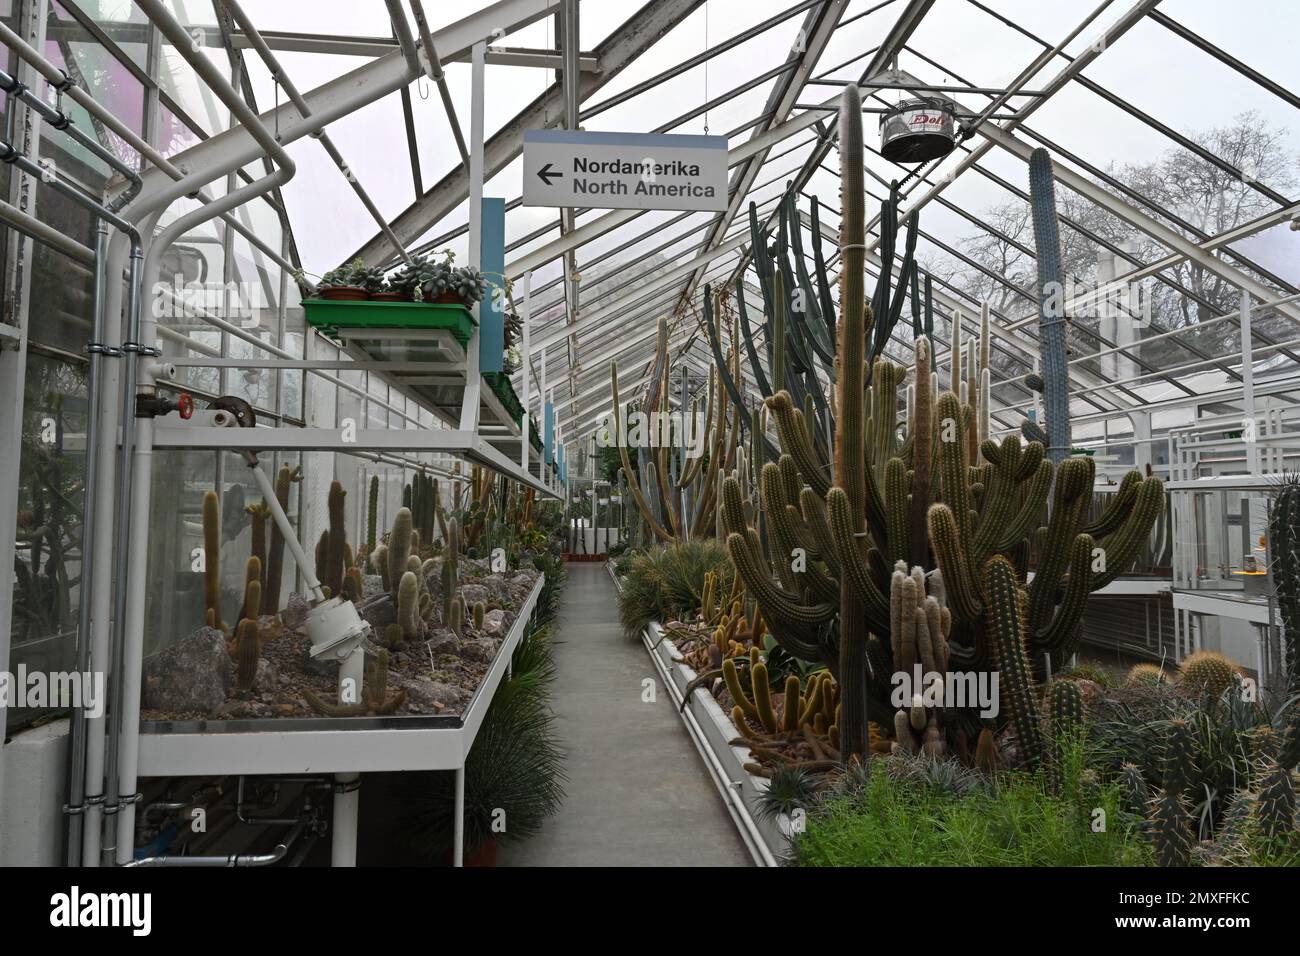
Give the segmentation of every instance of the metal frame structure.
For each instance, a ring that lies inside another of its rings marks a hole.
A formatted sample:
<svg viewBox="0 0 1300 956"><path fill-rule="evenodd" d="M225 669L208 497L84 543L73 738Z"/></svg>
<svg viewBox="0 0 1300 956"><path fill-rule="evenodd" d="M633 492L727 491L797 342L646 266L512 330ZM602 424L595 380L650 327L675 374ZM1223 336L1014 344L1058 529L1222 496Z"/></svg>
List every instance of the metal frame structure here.
<svg viewBox="0 0 1300 956"><path fill-rule="evenodd" d="M122 440L91 463L102 483L118 489L119 534L100 508L84 600L93 603L95 663L137 669L144 584L125 594L113 581L112 567L146 568L140 515L148 513L152 449L229 450L228 428L122 416L138 395L225 395L235 370L269 372L275 388L261 428L240 431L238 447L295 454L341 453L396 466L437 470L446 456L467 458L556 496L567 489L530 451L529 413L542 423L551 405L556 451L576 450L611 408L607 365L618 362L627 397L647 384L658 318L668 319L673 364L706 379L713 360L701 337L698 303L705 284L740 289L758 314L762 298L749 280L748 207L769 224L782 197L795 195L805 236L811 240L808 204L817 202L824 246L837 246L836 134L826 120L844 84L858 84L873 111L910 92L942 90L972 118L961 148L923 168L893 166L873 149L864 158L874 201L899 179L905 219L932 207L1033 265L1034 248L963 201L961 183L976 182L1023 202L1015 175L1036 145L1054 153L1057 183L1073 202L1161 251L1147 261L1084 216L1061 215L1069 236L1118 263L1115 277L1072 298L1066 310L1082 310L1132 282L1151 280L1201 314L1175 327L1154 326L1135 340L1113 340L1082 323L1075 328L1089 348L1069 362L1073 410L1089 447L1132 444L1144 464L1179 425L1204 414L1256 416L1256 401L1300 401L1300 339L1265 323L1300 320L1300 275L1261 260L1241 244L1267 231L1300 226L1300 202L1117 92L1086 69L1114 57L1125 36L1150 28L1289 110L1300 109L1296 92L1150 0L1103 0L1059 16L1060 36L1041 35L979 0L798 0L711 43L709 0L637 0L608 34L584 50L582 26L592 19L577 0L504 0L466 8L435 26L421 0L385 0L375 36L352 36L258 28L264 10L252 0L204 0L172 5L140 0L127 20L101 22L74 0L20 0L14 26L0 26L11 61L0 66L44 99L71 100L103 143L111 141L139 163L139 176L115 179L101 199L119 199L125 223L145 237L144 277L150 283L171 240L219 243L227 281L238 244L246 244L275 307L275 335L263 336L202 308L183 326L132 315L93 345L126 360L106 364L97 428ZM728 121L730 179L726 211L667 215L570 207L525 220L521 196L506 195L508 278L523 325L522 361L513 381L525 407L522 430L479 419L483 407L505 420L479 376L478 336L444 363L380 362L352 341L335 342L304 327L301 348L290 347L291 276L301 267L283 187L315 138L377 229L354 256L385 269L465 236L477 264L485 186L519 159L526 128L595 128L681 89L685 77L703 78L699 97L675 106L655 132L693 131L731 103L754 104ZM0 448L21 446L27 355L80 359L32 338L31 272L37 242L108 278L96 288L96 308L115 318L122 313L126 238L120 233L95 250L43 223L40 179L31 173L53 114L15 98L4 139L27 159L15 167L0 218L9 233L5 316L0 328ZM1044 132L1043 110L1084 94L1217 174L1242 180L1263 211L1214 234L1164 205L1086 150L1071 150ZM1021 380L1039 361L1030 290L978 261L928 222L918 244L941 318L990 309L995 350L993 427L1013 430L1031 396ZM394 214L344 158L367 150L332 126L396 94L415 199ZM941 16L958 11L1032 51L1008 84L964 78L926 44ZM141 86L141 116L116 116L86 88L74 54L81 43L95 44ZM460 162L426 188L411 91L432 83ZM108 776L121 772L117 794L90 794L87 815L120 811L117 859L129 852L138 742L121 727L121 752L108 751ZM493 130L488 108L507 69L554 77L539 95ZM458 418L439 428L414 383L451 376L464 390ZM709 71L775 39L790 43L785 58L763 60L710 93ZM346 58L332 80L302 92L280 55ZM19 455L0 462L0 536L14 540ZM1241 307L1224 309L1175 272L1185 265L1237 292ZM8 664L13 583L0 577L0 671ZM164 79L168 54L179 54L197 90L197 107ZM700 52L658 64L655 54L685 36L705 39ZM342 402L356 402L367 425L346 438L337 425ZM253 98L252 70L269 73L276 96L271 109ZM1179 361L1154 367L1139 347L1157 341L1178 351ZM510 36L543 22L555 43L522 45ZM869 222L867 271L880 272L878 221ZM469 70L469 102L458 102L447 70ZM281 230L276 244L259 237L255 215L272 215ZM905 362L913 344L901 331L888 354ZM300 382L301 407L288 408L283 393L290 378ZM169 122L186 132L184 149L161 141ZM1238 344L1223 351L1204 341L1208 327ZM110 618L115 653L131 638L125 659L108 661ZM1245 469L1260 471L1260 450L1247 449ZM414 427L370 427L374 414ZM988 307L979 285L995 289L1004 301ZM193 384L203 368L215 377L211 390ZM53 43L69 72L45 58ZM64 173L60 188L87 190ZM212 13L180 23L196 7Z"/></svg>

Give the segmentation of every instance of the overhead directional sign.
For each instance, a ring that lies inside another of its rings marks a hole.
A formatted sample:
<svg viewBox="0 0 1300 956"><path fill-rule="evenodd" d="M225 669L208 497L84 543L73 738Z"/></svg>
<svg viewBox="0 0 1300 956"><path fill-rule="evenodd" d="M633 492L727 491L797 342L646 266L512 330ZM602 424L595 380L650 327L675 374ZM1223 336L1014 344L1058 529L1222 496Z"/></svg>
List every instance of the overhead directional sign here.
<svg viewBox="0 0 1300 956"><path fill-rule="evenodd" d="M524 206L725 211L728 204L727 177L728 165L727 138L720 136L596 132L534 129L524 131Z"/></svg>

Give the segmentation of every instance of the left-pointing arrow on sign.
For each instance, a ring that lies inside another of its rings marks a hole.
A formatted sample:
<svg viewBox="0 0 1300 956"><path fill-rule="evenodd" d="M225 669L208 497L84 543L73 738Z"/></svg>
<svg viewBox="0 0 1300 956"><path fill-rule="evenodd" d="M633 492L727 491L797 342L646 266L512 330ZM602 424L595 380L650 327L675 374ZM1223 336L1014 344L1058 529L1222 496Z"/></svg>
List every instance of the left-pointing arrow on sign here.
<svg viewBox="0 0 1300 956"><path fill-rule="evenodd" d="M547 186L552 185L552 179L556 179L564 177L562 173L553 169L549 162L539 170L537 175Z"/></svg>

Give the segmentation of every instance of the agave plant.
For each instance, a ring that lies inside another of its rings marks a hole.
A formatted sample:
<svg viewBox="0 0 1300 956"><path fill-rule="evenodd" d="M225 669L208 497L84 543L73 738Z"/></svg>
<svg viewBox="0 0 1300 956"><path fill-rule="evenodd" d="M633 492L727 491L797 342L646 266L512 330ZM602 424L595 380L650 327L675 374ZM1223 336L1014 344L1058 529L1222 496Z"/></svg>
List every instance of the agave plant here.
<svg viewBox="0 0 1300 956"><path fill-rule="evenodd" d="M731 592L734 573L725 549L713 539L686 541L652 549L631 559L619 598L620 620L628 636L638 634L651 620L665 622L699 611L704 593L706 573L715 572L720 582L719 589L724 595Z"/></svg>
<svg viewBox="0 0 1300 956"><path fill-rule="evenodd" d="M473 748L466 761L464 792L464 836L466 853L473 853L495 836L509 842L522 841L537 832L546 818L557 810L564 796L563 752L554 735L555 716L546 693L546 676L541 670L515 674L501 685L485 716ZM433 859L448 849L453 831L454 802L453 797L454 775L449 772L404 775L401 819L408 839L421 854ZM503 834L493 834L493 824L503 810L509 825Z"/></svg>

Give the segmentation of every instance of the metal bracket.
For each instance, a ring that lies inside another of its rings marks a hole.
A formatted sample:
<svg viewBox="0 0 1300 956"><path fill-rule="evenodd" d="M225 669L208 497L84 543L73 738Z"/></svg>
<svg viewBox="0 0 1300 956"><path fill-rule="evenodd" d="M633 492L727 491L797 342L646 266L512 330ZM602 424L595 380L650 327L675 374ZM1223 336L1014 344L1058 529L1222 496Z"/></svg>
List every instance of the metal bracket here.
<svg viewBox="0 0 1300 956"><path fill-rule="evenodd" d="M103 812L105 816L110 816L119 812L122 808L133 805L142 801L143 795L140 791L130 795L119 795L115 804L105 804Z"/></svg>
<svg viewBox="0 0 1300 956"><path fill-rule="evenodd" d="M160 357L164 354L161 349L154 346L150 346L135 342L125 342L121 347L121 351L125 353L134 353L138 355L150 357Z"/></svg>

